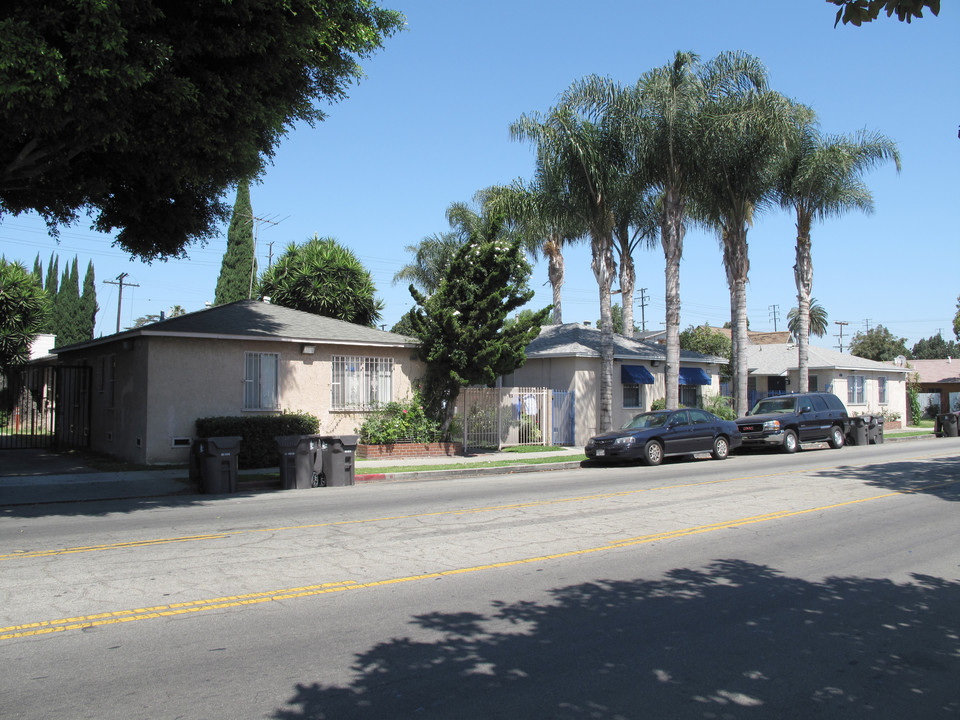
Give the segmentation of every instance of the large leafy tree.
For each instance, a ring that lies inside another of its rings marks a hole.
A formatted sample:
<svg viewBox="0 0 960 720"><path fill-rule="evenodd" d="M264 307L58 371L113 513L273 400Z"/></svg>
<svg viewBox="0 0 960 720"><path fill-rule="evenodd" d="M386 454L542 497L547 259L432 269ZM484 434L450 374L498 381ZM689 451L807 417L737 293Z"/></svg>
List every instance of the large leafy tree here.
<svg viewBox="0 0 960 720"><path fill-rule="evenodd" d="M403 16L364 0L288 0L278 3L243 0L171 4L157 0L37 0L0 4L0 214L38 211L52 230L75 221L84 210L92 216L94 228L105 233L119 230L115 241L133 255L147 260L182 255L188 242L210 238L228 213L221 199L228 187L259 173L287 130L299 121L312 125L325 117L319 103L342 100L350 83L363 75L358 62L380 48L384 39L403 26Z"/></svg>
<svg viewBox="0 0 960 720"><path fill-rule="evenodd" d="M863 172L889 160L900 170L900 157L895 143L883 135L862 131L852 136L824 136L820 134L813 111L803 105L793 105L791 130L788 135L777 183L777 189L781 205L795 211L797 233L794 271L798 301L797 326L794 334L798 341L799 391L806 392L808 388L808 349L811 315L811 298L813 279L811 229L813 222L841 215L852 210L873 212L872 195L862 179Z"/></svg>
<svg viewBox="0 0 960 720"><path fill-rule="evenodd" d="M957 340L960 340L960 296L958 296L957 305L957 311L954 317L953 322L953 329Z"/></svg>
<svg viewBox="0 0 960 720"><path fill-rule="evenodd" d="M870 22L878 18L882 9L888 17L892 16L895 12L899 21L910 23L913 18L923 18L923 10L928 9L934 16L938 16L940 8L940 0L826 0L840 7L836 14L835 27L841 22L858 26L865 22Z"/></svg>
<svg viewBox="0 0 960 720"><path fill-rule="evenodd" d="M681 349L688 350L708 355L731 358L732 350L731 337L705 324L700 326L691 326L681 332L679 337ZM721 375L727 379L731 376L731 367L729 362L721 366Z"/></svg>
<svg viewBox="0 0 960 720"><path fill-rule="evenodd" d="M747 332L746 291L749 269L747 233L755 215L773 200L775 162L782 148L788 125L788 104L782 96L769 90L766 70L759 60L745 53L722 53L708 63L703 74L704 84L707 93L700 124L704 144L696 198L700 219L718 232L730 295L732 334L733 401L735 411L742 416L748 411L747 374Z"/></svg>
<svg viewBox="0 0 960 720"><path fill-rule="evenodd" d="M849 352L853 355L881 362L893 360L898 356L902 355L907 358L911 358L911 353L906 347L906 338L898 338L882 325L878 325L870 330L857 332L852 338L849 347Z"/></svg>
<svg viewBox="0 0 960 720"><path fill-rule="evenodd" d="M913 347L911 351L912 357L916 359L938 359L955 358L960 356L960 346L954 340L945 341L939 331L937 335L919 340Z"/></svg>
<svg viewBox="0 0 960 720"><path fill-rule="evenodd" d="M502 234L503 226L500 220L484 219L468 241L458 251L448 267L438 288L428 296L420 292L411 284L409 290L418 307L408 316L414 335L421 340L420 354L426 364L422 391L428 414L438 419L450 417L461 387L478 384L492 384L497 377L511 372L524 363L526 346L535 338L550 312L549 307L531 314L522 314L515 322L506 323L509 317L535 295L527 286L531 268L523 257L522 242L519 238L507 239Z"/></svg>
<svg viewBox="0 0 960 720"><path fill-rule="evenodd" d="M281 257L260 278L260 298L269 297L271 303L361 325L373 327L380 318L384 303L375 297L376 289L371 276L354 253L332 238L315 236L302 245L291 243Z"/></svg>
<svg viewBox="0 0 960 720"><path fill-rule="evenodd" d="M253 218L250 198L249 181L243 180L238 184L236 198L228 231L227 245L216 287L214 303L218 305L252 298L256 267L253 228Z"/></svg>
<svg viewBox="0 0 960 720"><path fill-rule="evenodd" d="M7 375L27 362L29 358L30 346L35 336L42 331L45 318L49 311L47 296L33 275L21 263L9 262L0 256L0 374Z"/></svg>

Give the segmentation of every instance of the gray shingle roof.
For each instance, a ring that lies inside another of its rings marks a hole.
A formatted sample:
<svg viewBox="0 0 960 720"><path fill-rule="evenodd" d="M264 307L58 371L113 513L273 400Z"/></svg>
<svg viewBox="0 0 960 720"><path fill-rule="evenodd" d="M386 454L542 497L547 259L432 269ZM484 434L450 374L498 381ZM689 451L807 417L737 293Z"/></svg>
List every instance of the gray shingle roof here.
<svg viewBox="0 0 960 720"><path fill-rule="evenodd" d="M601 331L597 328L574 323L567 324L542 326L539 336L526 347L526 355L528 359L555 357L601 357ZM649 360L665 360L666 352L665 346L657 343L633 339L614 334L614 355L616 359ZM726 358L681 350L681 360L703 363L727 363Z"/></svg>
<svg viewBox="0 0 960 720"><path fill-rule="evenodd" d="M224 339L264 339L278 341L295 341L399 347L415 347L419 342L414 338L405 336L254 300L245 300L218 306L168 319L110 336L63 348L57 348L57 352L129 337L144 336L210 337Z"/></svg>
<svg viewBox="0 0 960 720"><path fill-rule="evenodd" d="M797 345L790 343L783 344L749 345L747 362L750 373L754 375L778 375L798 368L799 362ZM901 368L888 363L877 362L829 349L810 345L808 349L808 364L810 369L827 369L899 372L906 372L908 368Z"/></svg>

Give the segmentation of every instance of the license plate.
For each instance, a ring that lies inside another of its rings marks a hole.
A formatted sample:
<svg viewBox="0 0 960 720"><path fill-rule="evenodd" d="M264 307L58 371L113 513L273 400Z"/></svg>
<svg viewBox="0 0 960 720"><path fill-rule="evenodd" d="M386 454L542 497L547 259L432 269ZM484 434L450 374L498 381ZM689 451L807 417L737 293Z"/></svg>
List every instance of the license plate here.
<svg viewBox="0 0 960 720"><path fill-rule="evenodd" d="M605 455L605 450L603 449L599 449L597 450L596 451L596 456L600 457Z"/></svg>

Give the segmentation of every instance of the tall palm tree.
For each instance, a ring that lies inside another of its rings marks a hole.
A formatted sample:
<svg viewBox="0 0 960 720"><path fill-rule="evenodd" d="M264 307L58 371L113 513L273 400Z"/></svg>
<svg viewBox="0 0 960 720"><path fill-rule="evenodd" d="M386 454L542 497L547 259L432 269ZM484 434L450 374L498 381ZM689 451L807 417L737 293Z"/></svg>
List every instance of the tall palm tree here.
<svg viewBox="0 0 960 720"><path fill-rule="evenodd" d="M463 236L456 232L448 231L424 237L418 244L405 246L405 250L414 254L414 261L403 266L392 278L392 283L406 282L428 295L433 293L438 287L452 259L464 242Z"/></svg>
<svg viewBox="0 0 960 720"><path fill-rule="evenodd" d="M536 113L521 116L510 128L514 139L534 142L537 146L538 160L546 176L556 180L552 190L558 193L558 198L588 229L591 242L591 266L598 284L601 321L601 353L599 430L604 431L612 428L613 382L613 336L610 292L616 269L613 248L614 219L611 193L624 165L622 147L617 136L602 115L588 118L583 111L590 108L572 89L567 91L556 106L546 114Z"/></svg>
<svg viewBox="0 0 960 720"><path fill-rule="evenodd" d="M657 196L654 191L644 185L639 174L633 174L625 179L626 184L632 183L632 187L624 187L617 193L615 215L614 237L615 241L614 246L619 262L619 273L622 314L623 312L622 334L627 337L634 337L634 326L633 297L636 281L636 269L633 254L638 247L655 248L659 237L659 224L660 210Z"/></svg>
<svg viewBox="0 0 960 720"><path fill-rule="evenodd" d="M821 136L814 112L805 106L795 104L792 116L793 124L784 155L777 188L781 205L795 210L797 228L795 276L798 298L796 337L798 341L799 391L804 392L808 389L808 374L809 333L813 331L814 309L811 298L813 280L811 232L812 221L840 215L850 210L860 210L868 213L873 211L872 196L861 177L864 171L891 159L900 171L900 157L895 143L884 135L862 131L852 136Z"/></svg>
<svg viewBox="0 0 960 720"><path fill-rule="evenodd" d="M789 105L781 95L768 90L766 69L759 60L743 53L722 53L708 63L703 76L707 96L700 122L705 146L701 156L702 170L698 183L697 204L700 220L717 231L721 244L731 303L733 392L734 408L739 416L747 412L747 335L746 290L749 268L747 233L755 215L773 202L775 183L775 162L779 159L788 127Z"/></svg>
<svg viewBox="0 0 960 720"><path fill-rule="evenodd" d="M810 298L809 303L809 310L808 333L821 338L826 334L828 327L828 315L826 311L815 298ZM787 327L790 332L799 342L801 327L800 311L799 307L794 307L788 312L787 319ZM798 391L805 392L807 388Z"/></svg>
<svg viewBox="0 0 960 720"><path fill-rule="evenodd" d="M534 260L544 256L548 264L548 278L552 291L552 324L562 324L562 287L564 283L564 247L582 237L587 232L579 217L569 213L569 207L560 202L563 194L550 191L550 187L553 180L545 176L545 169L539 161L534 179L529 183L518 180L508 186L493 186L477 193L477 199L489 214L503 216L523 237L525 249Z"/></svg>

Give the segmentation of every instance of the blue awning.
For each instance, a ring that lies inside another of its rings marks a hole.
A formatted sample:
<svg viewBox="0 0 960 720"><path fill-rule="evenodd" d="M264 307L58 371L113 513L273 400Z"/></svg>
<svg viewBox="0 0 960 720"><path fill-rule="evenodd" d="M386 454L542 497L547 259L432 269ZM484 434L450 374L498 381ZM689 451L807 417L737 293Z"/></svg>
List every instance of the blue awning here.
<svg viewBox="0 0 960 720"><path fill-rule="evenodd" d="M702 368L696 367L681 367L679 370L679 385L711 385L711 378Z"/></svg>
<svg viewBox="0 0 960 720"><path fill-rule="evenodd" d="M654 384L654 379L650 372L644 367L640 365L621 365L621 383L626 384Z"/></svg>

